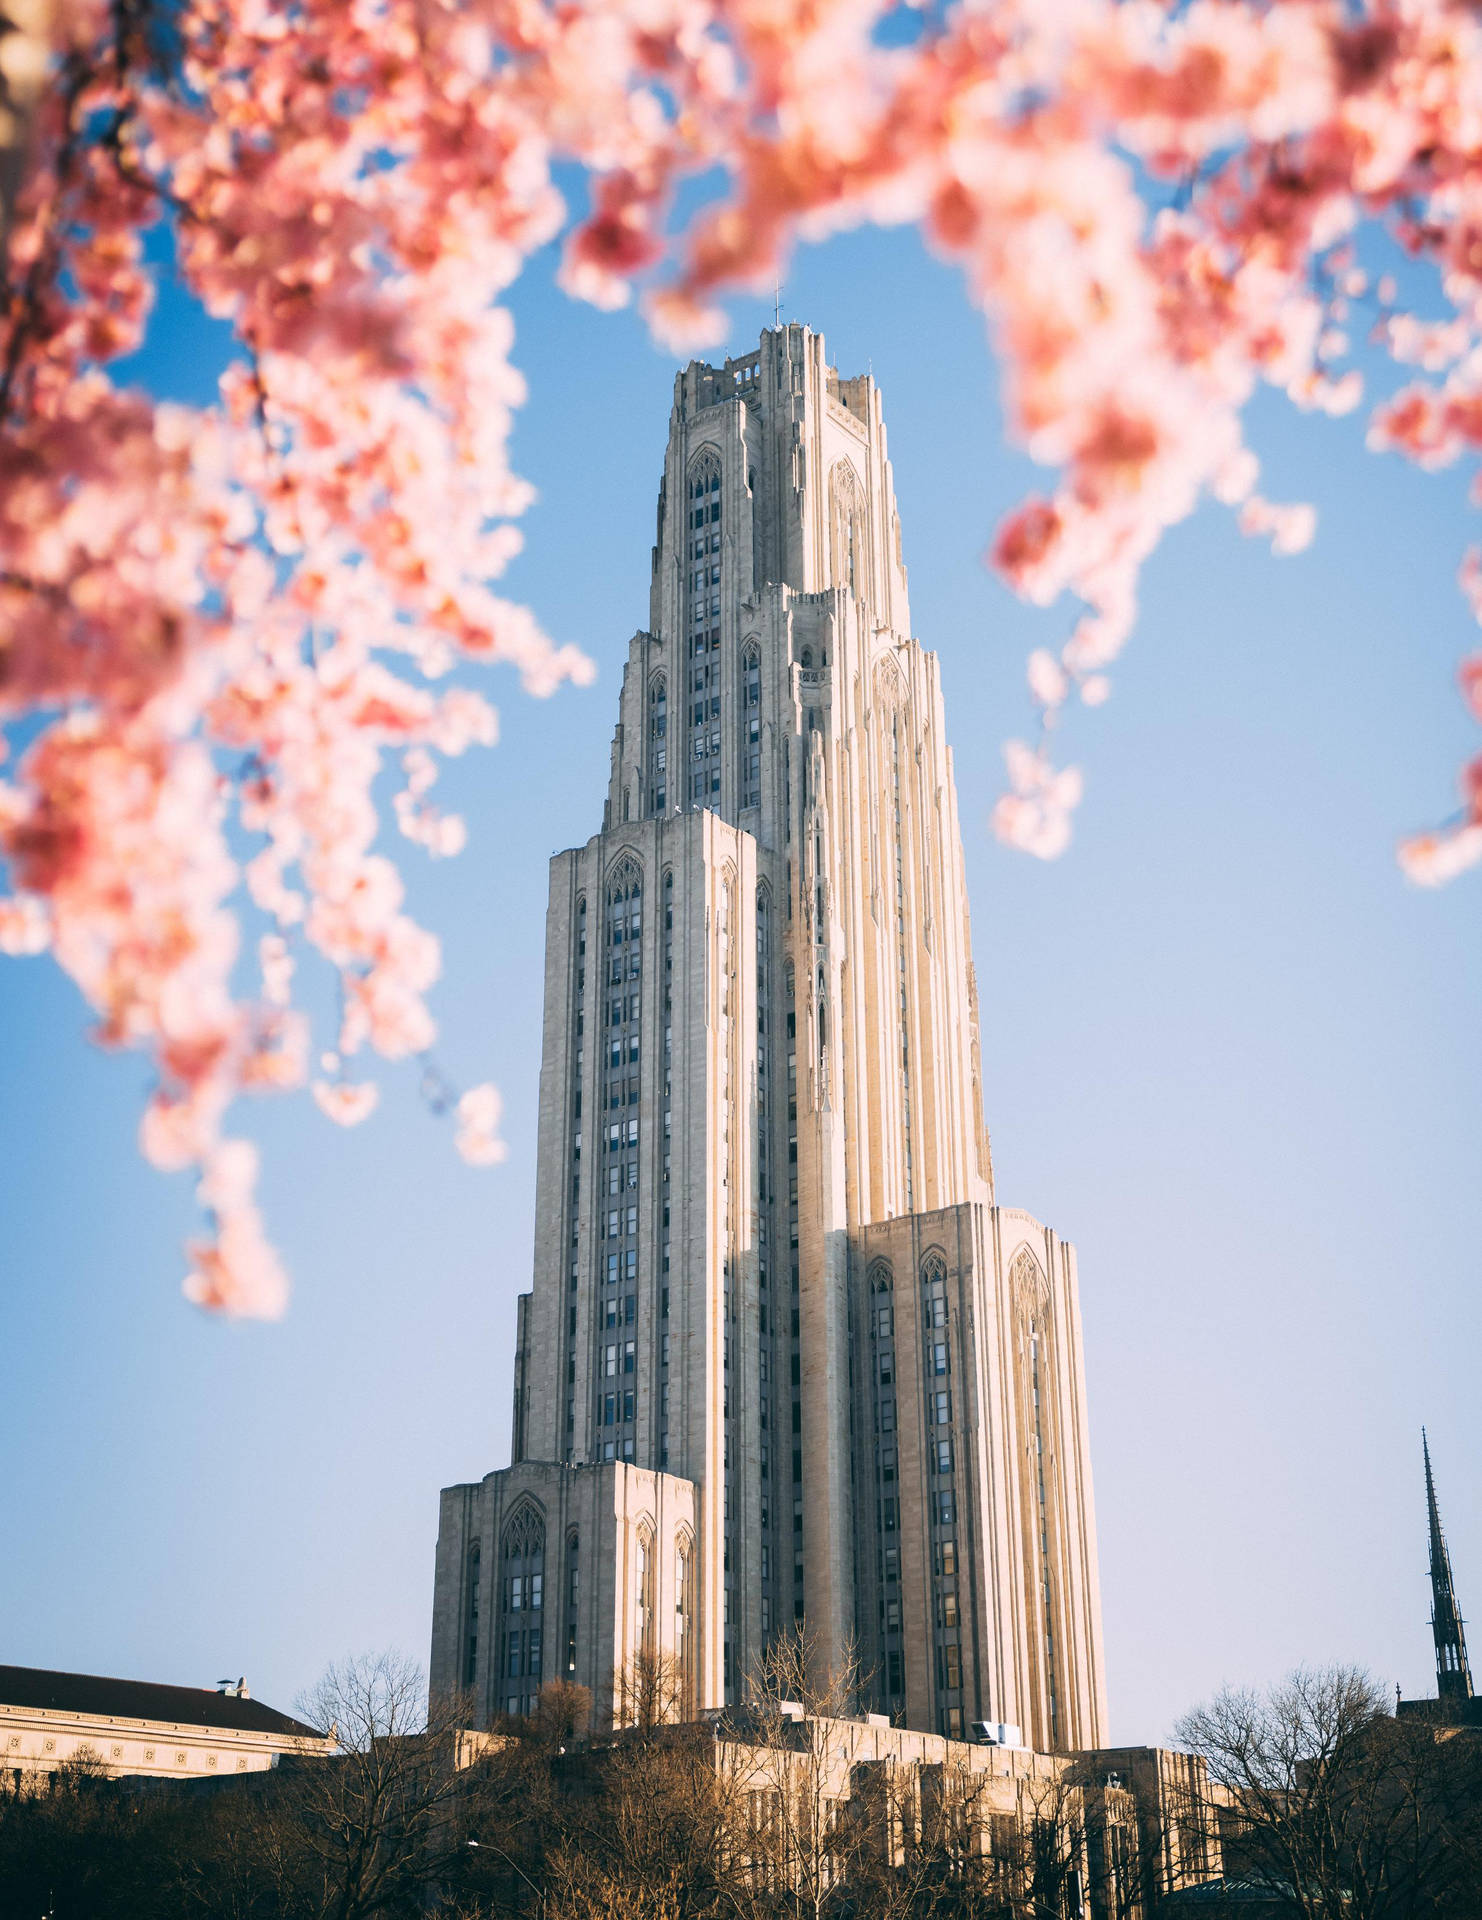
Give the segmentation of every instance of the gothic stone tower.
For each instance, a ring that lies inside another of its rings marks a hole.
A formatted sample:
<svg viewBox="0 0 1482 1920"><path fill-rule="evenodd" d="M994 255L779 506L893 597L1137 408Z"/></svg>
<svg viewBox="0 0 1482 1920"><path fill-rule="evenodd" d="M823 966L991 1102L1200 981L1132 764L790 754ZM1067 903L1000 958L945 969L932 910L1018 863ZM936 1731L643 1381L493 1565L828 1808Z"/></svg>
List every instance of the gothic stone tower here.
<svg viewBox="0 0 1482 1920"><path fill-rule="evenodd" d="M819 334L793 324L764 334L756 354L678 375L658 507L648 630L634 636L625 667L602 832L552 861L548 910L534 1288L520 1300L512 1467L442 1493L432 1658L434 1688L472 1687L482 1716L530 1708L542 1679L569 1677L592 1689L599 1720L622 1715L623 1676L641 1653L673 1663L694 1711L737 1700L769 1639L802 1625L821 1668L858 1658L863 1706L916 1728L961 1735L973 1720L1016 1723L1038 1748L1095 1747L1106 1735L1100 1616L1075 1254L1050 1228L997 1204L981 1095L979 1020L955 790L936 659L910 637L906 576L879 392L870 378L839 379Z"/></svg>

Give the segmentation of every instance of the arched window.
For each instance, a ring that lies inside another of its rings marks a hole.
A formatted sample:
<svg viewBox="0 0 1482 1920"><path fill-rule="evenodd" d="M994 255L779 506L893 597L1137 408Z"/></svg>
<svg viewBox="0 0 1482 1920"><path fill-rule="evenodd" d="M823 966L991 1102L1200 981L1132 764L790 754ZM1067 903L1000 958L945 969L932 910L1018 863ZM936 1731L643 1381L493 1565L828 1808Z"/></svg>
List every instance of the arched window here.
<svg viewBox="0 0 1482 1920"><path fill-rule="evenodd" d="M647 1659L654 1655L654 1600L655 1566L654 1540L652 1532L645 1526L640 1528L637 1539L634 1599L634 1655Z"/></svg>
<svg viewBox="0 0 1482 1920"><path fill-rule="evenodd" d="M693 1544L688 1534L681 1532L676 1545L675 1615L675 1655L682 1701L687 1707L692 1699L692 1664L694 1601L693 1590Z"/></svg>
<svg viewBox="0 0 1482 1920"><path fill-rule="evenodd" d="M1059 1745L1061 1735L1055 1621L1058 1567L1055 1486L1055 1390L1049 1286L1042 1268L1029 1248L1021 1247L1010 1266L1010 1291L1016 1327L1015 1360L1018 1411L1025 1476L1020 1489L1026 1593L1026 1618L1042 1620L1042 1635L1035 1662L1042 1682L1049 1745Z"/></svg>
<svg viewBox="0 0 1482 1920"><path fill-rule="evenodd" d="M538 1703L543 1657L545 1527L537 1509L528 1501L521 1504L503 1531L500 1556L501 1614L500 1677L504 1710L511 1715L533 1713Z"/></svg>
<svg viewBox="0 0 1482 1920"><path fill-rule="evenodd" d="M835 465L830 478L832 500L834 585L847 587L857 599L864 597L865 560L863 534L863 512L860 488L854 469L846 460Z"/></svg>
<svg viewBox="0 0 1482 1920"><path fill-rule="evenodd" d="M759 807L761 798L761 754L760 750L761 710L760 660L758 647L749 644L743 653L741 682L742 700L741 727L741 803L743 807Z"/></svg>
<svg viewBox="0 0 1482 1920"><path fill-rule="evenodd" d="M661 673L655 675L650 683L648 701L648 771L649 812L652 816L665 812L668 787L668 744L667 739L668 719L667 678Z"/></svg>
<svg viewBox="0 0 1482 1920"><path fill-rule="evenodd" d="M480 1543L476 1541L469 1548L466 1567L467 1619L467 1635L463 1684L467 1689L474 1685L477 1667L478 1631L479 1620L481 1549Z"/></svg>
<svg viewBox="0 0 1482 1920"><path fill-rule="evenodd" d="M642 877L634 862L624 860L609 879L606 896L605 952L608 985L615 988L639 978L641 973Z"/></svg>

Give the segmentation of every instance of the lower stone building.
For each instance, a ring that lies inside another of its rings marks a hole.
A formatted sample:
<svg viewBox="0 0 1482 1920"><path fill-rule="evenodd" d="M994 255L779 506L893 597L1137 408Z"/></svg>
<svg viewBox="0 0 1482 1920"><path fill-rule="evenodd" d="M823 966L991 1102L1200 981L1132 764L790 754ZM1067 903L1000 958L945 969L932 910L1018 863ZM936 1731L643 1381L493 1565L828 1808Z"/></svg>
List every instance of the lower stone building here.
<svg viewBox="0 0 1482 1920"><path fill-rule="evenodd" d="M214 1690L0 1665L0 1789L16 1793L44 1789L50 1776L66 1765L87 1759L112 1776L139 1776L175 1782L226 1777L272 1769L286 1756L329 1755L336 1745L332 1737L251 1697L245 1684Z"/></svg>
<svg viewBox="0 0 1482 1920"><path fill-rule="evenodd" d="M940 1895L950 1883L996 1906L1077 1920L1147 1920L1173 1891L1217 1882L1223 1866L1215 1796L1199 1759L1151 1747L1050 1755L996 1741L967 1742L893 1726L883 1715L845 1716L807 1711L800 1703L774 1699L758 1706L717 1711L662 1733L619 1731L575 1758L576 1773L600 1769L631 1740L701 1741L711 1751L720 1786L718 1834L728 1872L789 1891L802 1912L833 1906L842 1897L857 1911L889 1911L909 1902L913 1882Z"/></svg>

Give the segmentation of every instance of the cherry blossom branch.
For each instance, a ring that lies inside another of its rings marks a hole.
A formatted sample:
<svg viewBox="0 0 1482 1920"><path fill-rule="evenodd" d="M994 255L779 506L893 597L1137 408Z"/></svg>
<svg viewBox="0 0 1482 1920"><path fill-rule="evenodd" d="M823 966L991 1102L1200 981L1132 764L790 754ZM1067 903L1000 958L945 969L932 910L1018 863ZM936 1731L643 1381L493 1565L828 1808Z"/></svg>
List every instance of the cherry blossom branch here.
<svg viewBox="0 0 1482 1920"><path fill-rule="evenodd" d="M13 891L0 898L0 950L53 953L95 1010L103 1042L145 1051L157 1070L141 1141L157 1165L195 1169L210 1231L192 1250L191 1297L234 1313L280 1311L287 1285L251 1200L256 1160L223 1126L239 1094L304 1086L343 1124L365 1119L376 1099L362 1057L421 1060L432 1106L456 1107L466 1157L496 1158L497 1097L488 1088L457 1096L430 1064L438 942L408 917L373 795L388 753L404 774L389 813L400 833L434 858L458 851L466 830L431 799L441 756L493 740L494 713L452 670L502 661L539 695L592 670L495 591L530 491L508 468L509 425L523 395L503 293L565 219L551 169L572 162L591 180L591 210L565 238L562 285L600 307L622 306L642 284L653 329L676 345L715 338L720 296L765 281L799 241L857 222L911 220L960 271L997 350L1009 429L1047 477L995 532L992 564L1028 602L1076 607L1066 640L1029 657L1034 741L1011 743L996 831L1043 858L1067 846L1082 779L1049 756L1072 701L1098 706L1135 622L1140 569L1165 532L1212 496L1281 554L1312 538L1313 509L1265 499L1241 420L1260 385L1328 414L1359 404L1345 321L1371 289L1362 245L1380 235L1437 268L1450 315L1433 323L1380 285L1381 345L1426 375L1372 410L1369 443L1439 467L1482 447L1482 24L1462 0L1312 0L1300 7L1203 0L1173 10L1096 0L979 0L925 12L911 47L881 45L878 0L467 0L447 10L412 0L187 0L167 18L144 0L56 0L50 80L26 128L32 162L11 221L0 368L0 847ZM214 409L184 410L117 387L105 369L144 340L152 288L140 236L165 215L185 286L238 342ZM1482 859L1482 754L1464 771L1462 812L1400 850L1407 874L1433 884ZM297 966L332 968L343 1000L323 1075L310 1082L310 1023L292 1001ZM720 169L728 192L670 232L680 186ZM1461 666L1463 698L1482 721L1482 653ZM259 987L240 992L236 960L256 933ZM1467 557L1462 588L1482 616L1482 558ZM5 730L25 722L30 745L4 762ZM228 838L239 829L257 849L238 869Z"/></svg>

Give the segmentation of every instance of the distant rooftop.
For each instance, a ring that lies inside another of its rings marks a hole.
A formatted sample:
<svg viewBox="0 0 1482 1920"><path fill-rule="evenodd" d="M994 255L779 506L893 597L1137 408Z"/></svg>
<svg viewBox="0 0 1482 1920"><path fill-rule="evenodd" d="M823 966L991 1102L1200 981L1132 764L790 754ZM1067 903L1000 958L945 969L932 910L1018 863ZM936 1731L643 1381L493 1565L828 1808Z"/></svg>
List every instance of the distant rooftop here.
<svg viewBox="0 0 1482 1920"><path fill-rule="evenodd" d="M0 1706L111 1718L322 1739L320 1731L257 1700L214 1690L11 1666L0 1666Z"/></svg>

